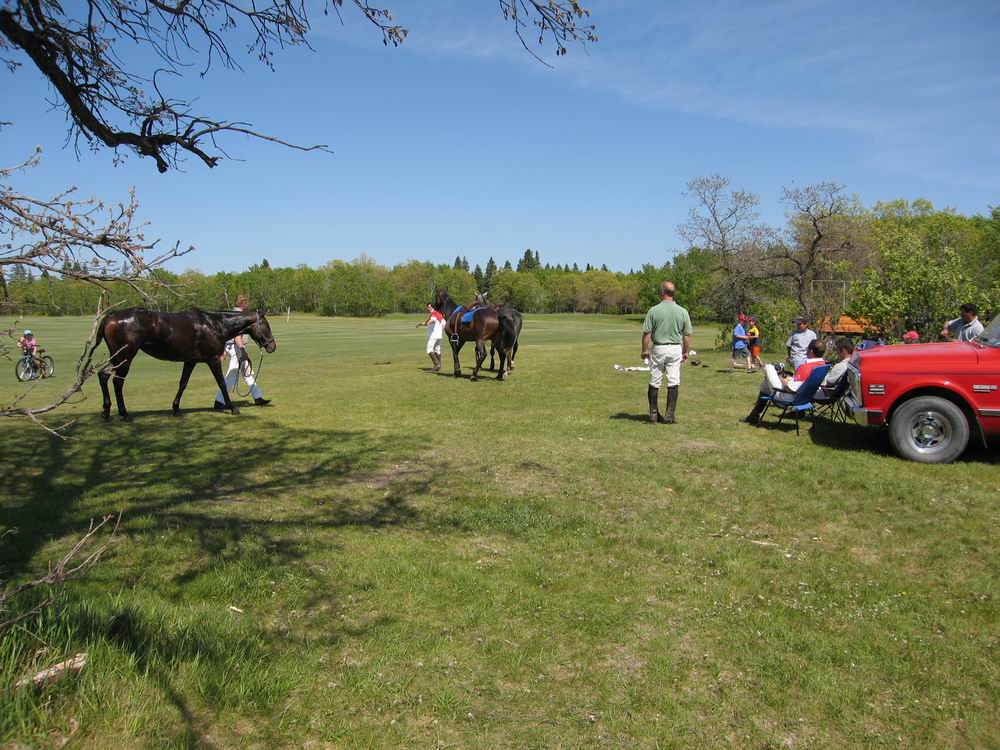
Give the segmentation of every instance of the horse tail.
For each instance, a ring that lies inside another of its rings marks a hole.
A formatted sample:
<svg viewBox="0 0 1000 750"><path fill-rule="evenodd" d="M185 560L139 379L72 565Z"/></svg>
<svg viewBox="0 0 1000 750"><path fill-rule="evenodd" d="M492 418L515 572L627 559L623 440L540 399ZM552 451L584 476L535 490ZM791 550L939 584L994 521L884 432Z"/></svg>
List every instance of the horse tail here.
<svg viewBox="0 0 1000 750"><path fill-rule="evenodd" d="M86 353L84 361L87 364L84 366L89 366L94 354L102 342L106 342L105 335L105 329L110 318L115 312L107 312L101 319L96 329L93 345L89 349ZM111 346L110 342L107 342L110 351ZM112 356L116 353L111 352Z"/></svg>
<svg viewBox="0 0 1000 750"><path fill-rule="evenodd" d="M521 322L520 315L514 308L506 307L497 312L500 325L499 348L506 353L509 362L510 357L516 344L521 327Z"/></svg>

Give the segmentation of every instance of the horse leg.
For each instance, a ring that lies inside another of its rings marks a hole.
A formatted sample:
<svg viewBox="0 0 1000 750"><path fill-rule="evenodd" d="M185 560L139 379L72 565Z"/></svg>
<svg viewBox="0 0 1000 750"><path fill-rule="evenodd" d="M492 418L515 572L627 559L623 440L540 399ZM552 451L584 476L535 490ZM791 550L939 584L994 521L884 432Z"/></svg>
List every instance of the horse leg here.
<svg viewBox="0 0 1000 750"><path fill-rule="evenodd" d="M461 341L456 342L451 340L454 362L454 375L456 378L460 377L461 369L459 358L459 352L465 342Z"/></svg>
<svg viewBox="0 0 1000 750"><path fill-rule="evenodd" d="M495 356L496 348L495 344L491 341L490 352L490 365L489 370L494 372L495 368ZM503 362L503 354L501 350L501 362Z"/></svg>
<svg viewBox="0 0 1000 750"><path fill-rule="evenodd" d="M188 383L191 374L197 362L185 362L183 368L178 391L173 402L173 413L176 417L180 412L179 408L182 395Z"/></svg>
<svg viewBox="0 0 1000 750"><path fill-rule="evenodd" d="M109 370L110 364L99 370L98 376L102 391L103 396L102 411L102 417L106 422L110 420L111 398L108 385L108 380L111 375Z"/></svg>
<svg viewBox="0 0 1000 750"><path fill-rule="evenodd" d="M481 340L476 340L476 364L473 370L471 378L472 382L478 380L478 374L485 361L487 355L486 353L485 342Z"/></svg>
<svg viewBox="0 0 1000 750"><path fill-rule="evenodd" d="M228 388L225 381L222 371L221 361L217 357L212 357L207 363L223 395L224 402L226 406L234 415L240 413L239 409L231 401Z"/></svg>
<svg viewBox="0 0 1000 750"><path fill-rule="evenodd" d="M112 377L113 379L116 402L119 415L122 421L130 421L130 417L125 406L123 391L124 381L128 374L132 359L136 353L133 352L127 359L116 367Z"/></svg>
<svg viewBox="0 0 1000 750"><path fill-rule="evenodd" d="M498 380L502 381L506 372L506 360L507 362L506 350L501 347L499 351L500 355L500 365L497 377L497 381Z"/></svg>

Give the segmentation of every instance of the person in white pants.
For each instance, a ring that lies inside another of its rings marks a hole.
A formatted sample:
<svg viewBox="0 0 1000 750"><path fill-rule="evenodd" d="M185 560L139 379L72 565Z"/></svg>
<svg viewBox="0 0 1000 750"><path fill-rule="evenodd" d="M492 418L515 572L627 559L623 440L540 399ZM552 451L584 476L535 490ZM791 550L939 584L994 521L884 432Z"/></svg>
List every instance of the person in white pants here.
<svg viewBox="0 0 1000 750"><path fill-rule="evenodd" d="M433 364L432 371L436 372L440 371L441 365L441 343L445 322L443 315L435 309L431 304L427 305L429 315L428 319L422 323L418 324L416 327L427 326L429 330L426 351Z"/></svg>
<svg viewBox="0 0 1000 750"><path fill-rule="evenodd" d="M225 378L225 383L227 390L232 391L236 386L240 373L249 387L255 404L259 406L267 406L272 400L264 398L261 390L255 381L249 358L246 353L244 336L238 336L231 340L227 341L223 355L229 357ZM238 295L234 311L245 312L249 305L249 298L245 295ZM222 390L217 390L213 407L217 410L226 410Z"/></svg>

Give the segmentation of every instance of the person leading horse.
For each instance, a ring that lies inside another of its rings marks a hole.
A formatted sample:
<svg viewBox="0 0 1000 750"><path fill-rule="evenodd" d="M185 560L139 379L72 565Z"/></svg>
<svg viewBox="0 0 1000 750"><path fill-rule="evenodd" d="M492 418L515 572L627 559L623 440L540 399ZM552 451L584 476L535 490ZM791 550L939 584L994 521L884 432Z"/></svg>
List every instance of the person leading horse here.
<svg viewBox="0 0 1000 750"><path fill-rule="evenodd" d="M95 348L103 339L111 354L108 362L98 373L103 395L102 418L109 421L111 404L108 382L113 376L118 412L124 422L130 419L124 401L123 386L133 360L140 350L158 359L184 362L178 391L173 402L173 413L178 416L181 398L196 364L202 362L208 365L223 395L226 407L235 415L240 410L231 402L222 372L221 356L228 341L247 332L261 348L271 354L277 347L263 310L241 312L233 311L205 311L197 308L177 313L165 313L136 308L109 313L99 325Z"/></svg>

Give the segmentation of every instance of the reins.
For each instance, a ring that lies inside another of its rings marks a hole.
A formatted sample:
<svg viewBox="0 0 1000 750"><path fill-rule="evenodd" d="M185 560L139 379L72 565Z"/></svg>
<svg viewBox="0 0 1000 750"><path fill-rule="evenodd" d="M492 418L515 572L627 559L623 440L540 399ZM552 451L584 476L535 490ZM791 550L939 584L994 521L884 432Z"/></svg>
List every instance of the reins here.
<svg viewBox="0 0 1000 750"><path fill-rule="evenodd" d="M250 367L250 373L256 380L262 368L263 359L265 352L264 346L273 342L273 336L260 347L260 356L256 370L253 369L251 359L247 356L247 363ZM251 387L247 385L247 393L240 392L239 383L241 379L238 375L236 379L235 392L242 398L248 397L251 393ZM260 321L260 315L258 311L255 311L256 319L255 326L259 331ZM242 373L243 363L240 363L239 369L244 376L244 381L247 373ZM241 351L246 351L244 346Z"/></svg>
<svg viewBox="0 0 1000 750"><path fill-rule="evenodd" d="M247 364L250 366L251 370L250 374L254 376L255 382L262 368L262 364L265 350L261 347L259 362L255 371L252 367L252 363L249 357L247 359ZM250 386L247 386L247 393L240 393L239 383L241 378L237 376L235 390L238 396L245 398L249 396L251 392Z"/></svg>

